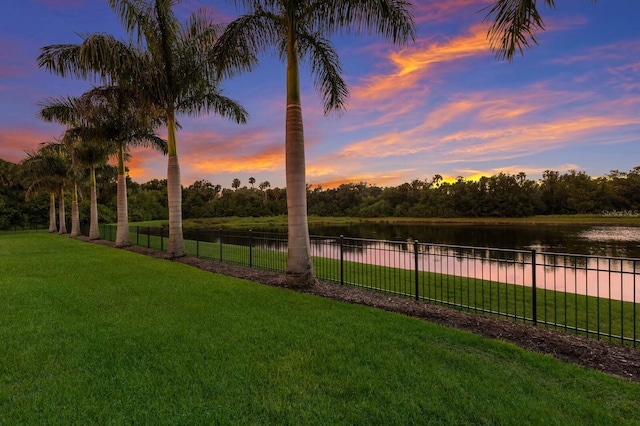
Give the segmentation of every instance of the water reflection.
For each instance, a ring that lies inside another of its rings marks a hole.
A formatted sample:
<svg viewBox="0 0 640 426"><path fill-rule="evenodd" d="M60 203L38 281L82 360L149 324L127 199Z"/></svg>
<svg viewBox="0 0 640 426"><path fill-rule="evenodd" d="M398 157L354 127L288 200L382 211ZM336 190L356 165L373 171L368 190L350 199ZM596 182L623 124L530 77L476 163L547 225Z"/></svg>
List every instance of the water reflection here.
<svg viewBox="0 0 640 426"><path fill-rule="evenodd" d="M371 265L386 266L411 271L417 267L421 271L528 286L533 284L532 250L536 249L536 287L557 291L640 302L640 279L636 278L640 270L639 250L640 228L569 225L485 225L451 224L409 225L364 223L348 226L315 226L311 228L312 234L323 236L311 238L313 255ZM286 235L280 233L254 232L250 238L247 232L224 230L224 242L228 244L247 245L286 252ZM217 230L185 230L185 238L219 242L221 233ZM349 236L341 240L340 235Z"/></svg>
<svg viewBox="0 0 640 426"><path fill-rule="evenodd" d="M410 271L431 272L464 278L499 282L532 287L535 279L536 288L583 295L635 302L640 302L640 280L636 278L640 270L640 260L601 257L585 255L546 253L535 253L535 277L532 251L429 244L410 242L395 242L345 238L329 240L313 240L312 249L314 255L367 265L381 266Z"/></svg>
<svg viewBox="0 0 640 426"><path fill-rule="evenodd" d="M471 224L384 224L359 223L347 226L315 226L310 227L312 234L334 236L343 235L358 238L366 238L399 241L414 239L427 243L481 247L492 247L510 249L535 249L539 251L569 253L615 257L640 258L640 227L573 225L493 225Z"/></svg>

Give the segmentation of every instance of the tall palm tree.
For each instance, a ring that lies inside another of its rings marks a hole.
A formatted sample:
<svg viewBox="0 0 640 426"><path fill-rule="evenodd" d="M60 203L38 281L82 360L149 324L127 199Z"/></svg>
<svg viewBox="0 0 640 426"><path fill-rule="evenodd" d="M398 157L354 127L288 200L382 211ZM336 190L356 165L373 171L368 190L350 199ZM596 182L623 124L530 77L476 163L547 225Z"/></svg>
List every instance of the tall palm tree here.
<svg viewBox="0 0 640 426"><path fill-rule="evenodd" d="M70 129L62 136L62 141L69 153L71 162L70 174L72 187L71 198L72 202L71 213L71 226L70 237L76 237L80 235L80 224L78 198L78 180L82 178L83 172L77 159L77 148L80 141L70 133Z"/></svg>
<svg viewBox="0 0 640 426"><path fill-rule="evenodd" d="M27 157L21 161L21 178L26 189L24 197L28 200L35 194L44 192L48 194L49 198L49 224L48 233L58 233L56 213L56 199L59 184L53 177L43 172L39 164L33 163L40 163L40 155L36 150L26 151Z"/></svg>
<svg viewBox="0 0 640 426"><path fill-rule="evenodd" d="M97 195L96 174L96 168L105 165L109 157L114 153L115 147L109 140L98 137L87 137L84 133L93 129L77 128L72 130L77 135L74 139L83 141L74 147L74 155L77 162L83 167L89 169L90 201L90 225L88 237L91 240L100 238Z"/></svg>
<svg viewBox="0 0 640 426"><path fill-rule="evenodd" d="M220 73L214 66L214 47L221 27L215 24L208 9L201 9L191 15L183 25L179 23L171 8L179 2L175 0L109 0L110 6L119 17L136 44L117 41L111 35L95 34L84 36L83 43L76 45L53 45L42 48L38 61L39 65L62 76L71 75L82 78L96 76L104 81L111 81L136 91L137 98L145 104L151 103L163 112L168 134L168 168L167 172L169 217L169 232L168 255L179 256L184 254L182 227L182 194L176 135L176 114L196 115L213 112L241 123L246 122L247 113L238 103L222 95L219 85ZM246 62L239 56L234 58L234 64Z"/></svg>
<svg viewBox="0 0 640 426"><path fill-rule="evenodd" d="M228 25L219 42L221 57L230 56L224 52L245 52L246 57L256 57L258 52L274 46L278 49L280 56L286 63L286 127L285 136L287 201L288 215L288 244L287 273L289 284L293 286L308 286L314 283L307 215L306 173L303 124L299 82L299 61L308 57L311 65L311 71L315 76L315 86L322 96L325 113L342 110L348 94L347 86L341 76L342 71L337 52L328 37L341 33L377 33L395 43L402 44L415 37L415 28L410 11L410 1L403 0L235 0L247 8L248 12Z"/></svg>
<svg viewBox="0 0 640 426"><path fill-rule="evenodd" d="M106 86L93 88L79 97L53 98L44 103L40 115L43 119L67 124L71 126L67 132L71 141L82 141L74 146L72 151L80 164L90 170L91 202L91 215L89 235L90 240L99 238L96 183L95 172L96 168L105 164L109 156L116 154L118 165L117 199L118 222L115 245L120 246L130 245L128 223L125 165L125 156L130 146L150 146L166 154L167 143L153 133L161 123L159 111L151 105L144 107L137 100L133 91L115 86Z"/></svg>
<svg viewBox="0 0 640 426"><path fill-rule="evenodd" d="M77 181L81 173L75 158L75 146L78 142L76 138L68 132L71 127L76 123L75 110L74 102L73 98L62 98L60 99L50 99L41 104L42 108L38 113L39 117L44 120L49 122L54 121L67 126L68 127L62 139L64 147L70 156L71 162L71 167L69 171L72 179L72 209L71 207L72 223L70 236L74 237L80 234L78 195Z"/></svg>
<svg viewBox="0 0 640 426"><path fill-rule="evenodd" d="M63 143L57 141L55 142L45 142L40 144L36 150L26 151L26 157L21 163L29 176L29 183L27 189L27 195L34 191L41 190L46 190L50 195L50 219L49 232L56 232L55 217L55 197L59 195L59 227L58 234L67 234L64 195L64 188L68 175L70 167L70 160Z"/></svg>
<svg viewBox="0 0 640 426"><path fill-rule="evenodd" d="M83 110L78 104L78 97L63 97L61 98L50 98L41 104L42 108L38 114L41 119L51 122L57 122L68 126L63 138L67 150L70 154L71 162L71 174L73 179L72 202L72 227L71 236L79 236L79 215L77 181L81 174L81 167L88 167L91 171L90 178L91 198L89 239L99 239L97 204L97 196L95 182L95 167L105 163L110 155L110 145L97 143L94 139L89 140L82 138L82 133L87 132L89 124L88 115L91 111Z"/></svg>
<svg viewBox="0 0 640 426"><path fill-rule="evenodd" d="M536 34L544 29L544 22L538 10L536 0L497 0L494 4L486 8L488 13L484 20L492 22L488 35L491 46L499 59L512 60L516 52L524 53L524 49L531 47L532 43L537 44ZM551 8L555 8L555 0L544 0L544 4Z"/></svg>
<svg viewBox="0 0 640 426"><path fill-rule="evenodd" d="M91 127L83 129L82 135L88 139L108 141L114 146L117 163L117 227L115 245L121 247L130 245L127 198L125 160L129 157L129 148L134 147L142 147L151 148L166 154L167 150L167 142L156 135L155 132L162 122L162 112L152 104L145 104L138 99L136 92L127 88L114 85L95 88L84 94L79 99L79 105L88 117Z"/></svg>

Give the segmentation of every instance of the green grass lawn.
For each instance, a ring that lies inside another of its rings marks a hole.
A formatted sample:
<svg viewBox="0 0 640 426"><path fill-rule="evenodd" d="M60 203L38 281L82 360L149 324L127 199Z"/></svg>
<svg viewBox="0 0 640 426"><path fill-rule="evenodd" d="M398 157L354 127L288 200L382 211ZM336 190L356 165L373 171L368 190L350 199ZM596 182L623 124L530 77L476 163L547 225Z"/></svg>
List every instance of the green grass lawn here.
<svg viewBox="0 0 640 426"><path fill-rule="evenodd" d="M385 424L478 424L527 425L639 424L640 420L640 386L519 349L515 346L394 314L212 274L181 264L44 233L0 235L0 424Z"/></svg>
<svg viewBox="0 0 640 426"><path fill-rule="evenodd" d="M538 324L579 334L631 344L640 337L640 328L638 322L640 308L637 304L543 289L536 290L537 319ZM534 316L532 291L531 287L432 272L419 272L418 277L418 293L422 300L479 313L489 313L531 322ZM314 272L318 278L405 297L415 297L415 274L412 270L344 261L341 275L340 260L323 257L314 257ZM286 252L257 248L244 245L185 240L185 252L189 255L283 273L286 269ZM135 244L160 250L167 247L167 238L139 233L131 232L131 241ZM107 238L115 239L115 227L111 227Z"/></svg>

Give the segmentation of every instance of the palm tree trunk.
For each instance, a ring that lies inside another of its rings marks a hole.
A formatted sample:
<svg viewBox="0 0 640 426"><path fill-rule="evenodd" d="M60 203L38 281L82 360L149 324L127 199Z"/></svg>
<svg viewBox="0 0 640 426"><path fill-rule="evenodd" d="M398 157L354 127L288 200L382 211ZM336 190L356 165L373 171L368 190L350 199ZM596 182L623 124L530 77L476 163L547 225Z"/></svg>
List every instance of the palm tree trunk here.
<svg viewBox="0 0 640 426"><path fill-rule="evenodd" d="M92 165L90 168L90 186L91 190L90 211L90 220L89 239L92 240L99 239L100 237L98 222L97 197L97 193L95 171L95 166Z"/></svg>
<svg viewBox="0 0 640 426"><path fill-rule="evenodd" d="M131 245L129 234L128 217L127 195L126 180L124 162L124 147L122 143L118 143L118 166L117 189L117 228L115 244L116 247L122 247Z"/></svg>
<svg viewBox="0 0 640 426"><path fill-rule="evenodd" d="M65 205L64 200L64 188L61 184L59 194L59 234L66 234L68 233L66 225Z"/></svg>
<svg viewBox="0 0 640 426"><path fill-rule="evenodd" d="M72 219L71 232L69 236L76 237L80 234L80 230L78 200L77 185L75 180L73 184L72 201L72 209L71 213L72 215Z"/></svg>
<svg viewBox="0 0 640 426"><path fill-rule="evenodd" d="M287 282L290 286L307 287L314 285L314 274L310 251L310 243L307 214L306 172L303 125L299 83L298 55L293 23L291 23L288 36L287 57L287 98L286 121L286 175L288 226L288 251L286 272L287 276Z"/></svg>
<svg viewBox="0 0 640 426"><path fill-rule="evenodd" d="M57 232L56 220L56 216L55 201L56 196L55 192L51 192L50 195L49 219L49 233L53 233Z"/></svg>
<svg viewBox="0 0 640 426"><path fill-rule="evenodd" d="M174 114L170 114L167 119L168 137L168 160L167 183L168 202L169 212L169 240L167 250L168 255L172 257L179 257L184 255L184 246L182 228L182 190L180 180L180 171L177 150L175 122Z"/></svg>

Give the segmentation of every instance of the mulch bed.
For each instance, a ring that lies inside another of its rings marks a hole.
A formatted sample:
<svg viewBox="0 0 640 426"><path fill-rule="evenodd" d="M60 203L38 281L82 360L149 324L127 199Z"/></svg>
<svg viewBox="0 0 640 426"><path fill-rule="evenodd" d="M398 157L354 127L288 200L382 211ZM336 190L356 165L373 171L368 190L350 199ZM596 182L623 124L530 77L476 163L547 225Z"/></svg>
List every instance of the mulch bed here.
<svg viewBox="0 0 640 426"><path fill-rule="evenodd" d="M529 350L551 355L557 359L635 382L640 384L640 349L612 342L589 338L547 328L520 323L496 317L467 313L444 307L340 285L321 281L317 282L312 288L292 290L403 314L445 326L464 330L490 338L499 339ZM208 271L277 287L286 287L284 274L264 271L187 256L176 258L170 258L164 253L137 246L130 246L123 249L147 255L178 262ZM113 246L112 242L102 240L92 241L98 244Z"/></svg>

